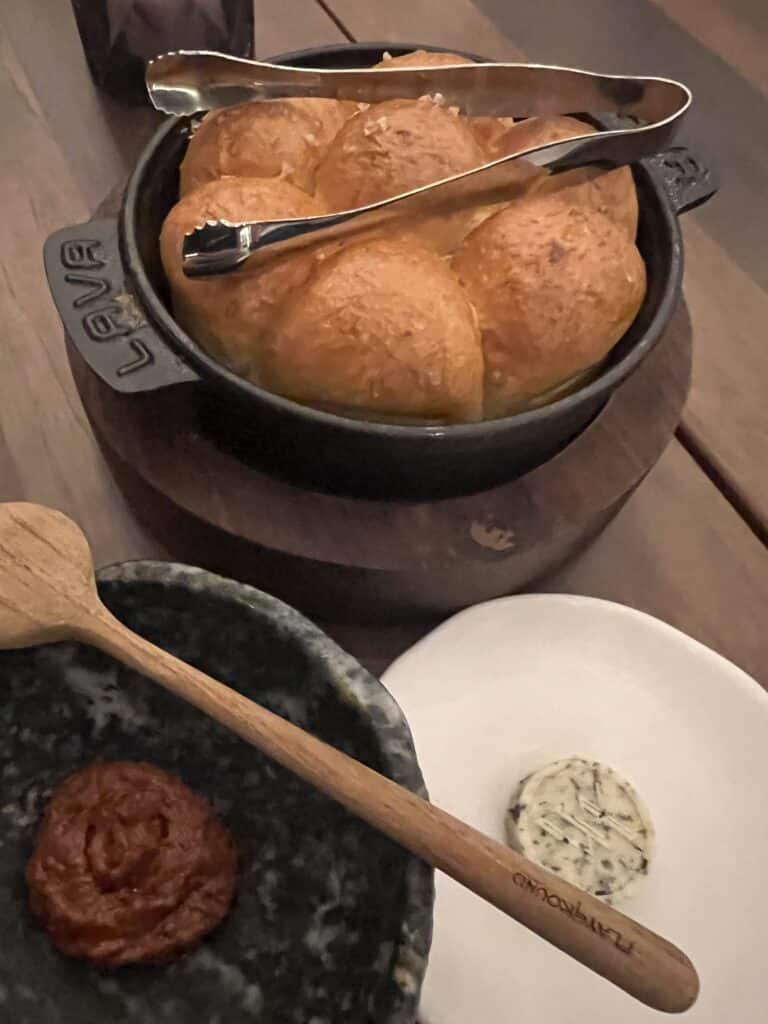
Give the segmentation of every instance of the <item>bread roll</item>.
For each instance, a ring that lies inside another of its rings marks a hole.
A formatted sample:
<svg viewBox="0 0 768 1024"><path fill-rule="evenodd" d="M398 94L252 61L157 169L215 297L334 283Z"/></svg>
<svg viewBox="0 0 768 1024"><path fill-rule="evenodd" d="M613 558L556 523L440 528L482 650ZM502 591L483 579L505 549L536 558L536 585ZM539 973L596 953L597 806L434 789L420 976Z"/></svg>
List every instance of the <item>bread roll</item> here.
<svg viewBox="0 0 768 1024"><path fill-rule="evenodd" d="M466 119L474 136L484 153L486 161L496 160L505 155L504 142L509 132L516 124L512 117L502 117L480 116ZM509 183L524 187L526 192L534 190L537 185L547 177L546 173L529 161L519 160L506 172ZM496 212L507 204L503 202L494 206L489 212ZM515 147L507 151L513 152ZM522 145L516 148L525 148Z"/></svg>
<svg viewBox="0 0 768 1024"><path fill-rule="evenodd" d="M266 386L297 401L380 418L416 417L462 422L480 419L482 408L483 364L480 337L474 313L457 279L443 259L410 240L370 240L351 245L322 262L300 293L285 302L269 331L264 350L263 371Z"/></svg>
<svg viewBox="0 0 768 1024"><path fill-rule="evenodd" d="M209 219L245 220L308 216L326 212L318 201L281 179L222 178L209 183L182 198L167 215L160 236L161 257L171 291L175 317L182 327L212 355L246 378L258 380L259 340L265 324L284 295L302 284L312 269L314 253L308 249L278 257L253 270L206 278L189 278L183 273L181 248L185 233Z"/></svg>
<svg viewBox="0 0 768 1024"><path fill-rule="evenodd" d="M491 131L494 126L489 125L484 148L489 159L498 159L513 152L557 141L561 139L595 132L594 128L574 118L563 116L555 117L534 117L516 121L509 117L489 119L495 122L495 129Z"/></svg>
<svg viewBox="0 0 768 1024"><path fill-rule="evenodd" d="M513 413L599 363L627 330L637 314L645 294L645 267L637 249L621 230L601 212L558 195L538 194L513 202L473 231L456 254L452 264L480 318L485 362L485 416L491 418Z"/></svg>
<svg viewBox="0 0 768 1024"><path fill-rule="evenodd" d="M371 106L346 122L330 146L316 173L317 193L332 211L352 208L377 201L470 169L486 161L464 118L454 109L448 109L432 98L424 97L418 100L392 100ZM403 222L405 232L417 234L419 240L440 252L450 252L488 212L481 209L470 209Z"/></svg>
<svg viewBox="0 0 768 1024"><path fill-rule="evenodd" d="M589 207L604 215L620 228L627 239L634 242L637 236L639 209L637 194L631 169L628 165L607 171L591 166L585 166L542 179L534 188L548 194L560 194L564 200Z"/></svg>
<svg viewBox="0 0 768 1024"><path fill-rule="evenodd" d="M627 237L634 241L637 232L638 214L638 201L631 168L623 167L607 172L591 167L583 167L542 179L533 187L546 192L568 190L567 201L586 205L603 213L623 229ZM484 129L485 149L488 159L498 159L510 153L579 135L595 133L596 128L572 117L529 118L515 123L501 124L511 119L499 119L495 132L492 126ZM479 130L475 127L476 138Z"/></svg>
<svg viewBox="0 0 768 1024"><path fill-rule="evenodd" d="M280 176L308 192L313 191L315 167L330 143L346 120L357 111L357 104L328 99L296 98L283 100L250 102L208 113L192 136L180 169L180 191L183 195L212 180L226 176L269 178Z"/></svg>
<svg viewBox="0 0 768 1024"><path fill-rule="evenodd" d="M394 57L385 53L382 61L372 66L377 68L384 67L426 67L470 64L475 63L470 58L447 52L437 52L421 50L417 50L400 56Z"/></svg>

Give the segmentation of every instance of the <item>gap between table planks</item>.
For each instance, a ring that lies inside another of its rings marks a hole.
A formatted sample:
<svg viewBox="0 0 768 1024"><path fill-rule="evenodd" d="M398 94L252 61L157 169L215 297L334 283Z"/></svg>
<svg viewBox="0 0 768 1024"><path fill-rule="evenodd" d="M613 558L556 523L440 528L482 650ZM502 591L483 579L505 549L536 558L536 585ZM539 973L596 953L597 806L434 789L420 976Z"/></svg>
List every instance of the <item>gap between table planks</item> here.
<svg viewBox="0 0 768 1024"><path fill-rule="evenodd" d="M683 442L723 488L764 541L768 530L768 488L762 466L768 459L768 357L761 327L768 313L768 295L702 226L712 204L700 213L686 216L682 222L688 245L687 294L698 338L692 394L683 422ZM126 172L156 119L150 112L121 107L108 99L100 104L82 60L60 61L61 52L78 48L77 34L69 5L42 0L46 10L44 31L33 31L36 16L26 4L6 8L0 15L29 77L36 101L43 110L56 140L64 147L83 191L103 199L117 176ZM326 0L330 10L357 38L430 39L448 47L466 47L507 59L525 59L521 52L471 0L445 0L438 6L424 0L394 0L386 5L360 4L345 0ZM270 0L255 0L257 52L264 57L282 50L346 40L344 34L315 0L284 0L277 16ZM742 0L726 8L707 0L706 43L717 41L716 25L724 24L733 54L744 53L742 42L768 21L757 0ZM547 19L544 30L538 28L542 20L525 0L515 8L522 16L513 28L539 48L546 43L550 60L565 52L582 55L579 32L568 33L577 39L563 39L567 17ZM656 0L660 6L694 34L698 21L691 0ZM612 3L609 14L623 24L642 25L655 14L641 9L654 6L646 0L629 11ZM499 19L507 16L489 0L479 0ZM621 43L633 60L638 60L624 31ZM729 203L728 180L716 204ZM669 41L664 48L665 59L678 59ZM597 44L594 62L610 61ZM59 59L57 75L50 75L49 63ZM589 0L603 16L602 0ZM723 73L716 61L710 73ZM729 80L732 93L739 86ZM747 70L758 71L747 60ZM71 118L75 106L80 116Z"/></svg>
<svg viewBox="0 0 768 1024"><path fill-rule="evenodd" d="M586 4L572 5L569 0L520 0L512 6L504 0L391 0L386 4L361 4L354 0L328 0L329 5L354 38L426 42L508 60L530 60L586 66L595 70L677 75L693 87L696 99L684 140L710 157L722 180L721 195L681 220L687 244L686 294L695 328L694 380L681 435L687 448L724 487L763 542L768 536L768 346L764 341L768 314L768 207L763 199L768 181L768 135L758 127L768 122L768 98L755 88L764 80L748 59L744 66L755 79L750 83L689 34L697 23L699 4L690 0L599 0L586 0ZM737 50L733 25L739 25L739 39L761 24L763 53L768 45L768 7L757 0L743 0L727 5L707 0L707 43L714 41L718 10L723 24L731 26L730 54ZM671 22L658 7L672 10L683 28ZM733 109L723 110L722 94Z"/></svg>
<svg viewBox="0 0 768 1024"><path fill-rule="evenodd" d="M765 477L768 460L768 351L763 324L768 320L768 293L709 233L713 228L704 224L707 207L682 219L687 261L685 289L694 325L694 378L680 433L686 446L723 488L760 539L765 539L768 526L768 484ZM528 59L517 44L526 38L539 40L539 35L530 29L531 24L542 25L541 34L550 38L548 51L529 54L532 60L566 60L560 53L590 51L592 56L581 63L616 71L604 37L591 48L592 33L576 32L578 18L574 9L571 22L550 18L551 3L545 9L531 0L522 0L513 7L491 0L475 4L467 0L444 0L438 5L425 0L392 0L386 5L358 4L351 0L328 0L330 6L349 34L358 39L385 39L404 42L428 41L446 48L466 49L506 60ZM635 24L645 3L633 4L632 13L625 3L610 2L613 18L624 16L628 24ZM663 0L662 5L690 9L693 24L693 5L685 0ZM509 23L516 42L511 42L491 15L497 15L500 23ZM604 0L589 0L600 15ZM566 26L570 36L578 36L578 44L564 39ZM764 659L765 648L758 643L758 664ZM739 5L757 9L752 0L742 0ZM623 41L627 51L634 41L628 34ZM759 261L760 270L768 270L768 260ZM748 262L750 251L738 252ZM768 163L766 159L764 179L768 179ZM720 202L728 201L727 190Z"/></svg>
<svg viewBox="0 0 768 1024"><path fill-rule="evenodd" d="M45 285L40 254L44 236L58 227L85 219L107 192L107 171L118 181L129 165L140 118L119 118L111 106L114 164L84 163L75 146L102 130L104 110L99 101L71 106L56 97L57 86L83 96L91 88L76 35L57 25L58 60L43 67L33 61L36 52L16 21L13 40L0 31L0 87L7 135L15 141L0 153L0 182L6 202L0 230L0 307L5 331L0 353L0 499L45 501L75 516L89 534L98 563L137 557L167 557L156 542L139 528L112 481L90 433L69 374L60 326ZM673 444L619 516L588 552L544 587L609 597L665 618L722 652L767 683L762 613L768 596L768 555L736 513L678 444ZM494 54L505 41L470 3L443 2L440 30L427 22L425 3L389 3L386 11L350 4L361 18L358 37L414 38ZM261 55L345 39L340 30L313 0L284 0L276 18L275 5L259 0L256 5L258 51ZM424 633L429 624L388 629L329 628L366 663L380 672L397 653ZM0 14L0 28L16 11L6 7ZM331 5L340 18L343 3Z"/></svg>

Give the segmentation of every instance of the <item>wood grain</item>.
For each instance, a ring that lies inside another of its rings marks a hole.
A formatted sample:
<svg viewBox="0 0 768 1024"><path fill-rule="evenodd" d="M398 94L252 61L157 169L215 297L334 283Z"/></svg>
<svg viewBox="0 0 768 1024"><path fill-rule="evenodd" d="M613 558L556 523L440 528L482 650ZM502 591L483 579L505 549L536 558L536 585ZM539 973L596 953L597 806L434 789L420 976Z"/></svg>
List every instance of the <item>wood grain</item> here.
<svg viewBox="0 0 768 1024"><path fill-rule="evenodd" d="M764 541L768 535L768 347L766 340L768 317L768 293L727 256L725 252L694 217L685 217L683 227L686 252L685 288L693 324L696 347L692 388L683 423L683 435L687 443L702 453Z"/></svg>
<svg viewBox="0 0 768 1024"><path fill-rule="evenodd" d="M24 647L68 638L95 646L194 706L432 866L439 869L575 959L651 1007L668 1012L685 1012L698 997L699 981L691 962L678 948L635 921L455 817L239 693L150 643L119 622L99 601L88 543L77 525L59 513L32 503L0 503L0 648Z"/></svg>
<svg viewBox="0 0 768 1024"><path fill-rule="evenodd" d="M768 36L768 7L763 0L739 0L728 2L721 0L653 0L654 5L662 9L667 16L711 51L716 54L768 96L768 62L766 58L766 40Z"/></svg>
<svg viewBox="0 0 768 1024"><path fill-rule="evenodd" d="M585 553L534 588L543 592L585 594L619 602L661 618L733 661L768 689L768 646L765 635L766 581L768 577L768 553L723 496L718 493L679 444L672 444L624 507ZM355 625L326 624L325 628L350 652L378 674L438 622L428 622L383 626L375 631Z"/></svg>
<svg viewBox="0 0 768 1024"><path fill-rule="evenodd" d="M122 484L146 523L184 560L194 560L196 551L205 550L209 567L263 585L308 614L375 621L455 609L523 587L584 546L615 513L663 452L675 428L688 386L690 363L690 324L683 309L640 369L620 388L589 426L553 460L517 480L474 495L436 501L394 502L345 498L302 489L246 466L198 430L198 391L182 386L162 394L116 395L69 349L74 375L97 438L103 443Z"/></svg>
<svg viewBox="0 0 768 1024"><path fill-rule="evenodd" d="M92 83L84 58L71 3L58 0L37 0L33 3L0 3L0 27L3 31L5 51L13 66L23 70L22 76L12 74L22 95L43 124L50 141L65 156L69 178L83 197L95 197L99 202L118 181L124 179L160 116L147 108L127 107L100 96Z"/></svg>
<svg viewBox="0 0 768 1024"><path fill-rule="evenodd" d="M49 231L85 219L127 169L138 125L131 113L105 104L92 90L67 3L43 0L34 5L0 4L0 92L4 113L4 145L0 151L0 179L4 200L0 231L0 311L5 329L0 349L0 498L45 501L74 515L85 528L100 563L137 556L163 557L162 547L140 528L125 504L93 440L69 374L60 325L49 298L41 267L40 246ZM726 655L768 684L764 612L768 599L766 554L736 513L678 445L673 445L604 535L576 562L547 586L606 596L668 619ZM331 5L359 37L424 40L514 59L537 13L527 0L513 7L502 31L494 14L483 13L467 0L394 0L388 5L331 0ZM716 260L703 244L700 262L694 237L688 259L697 285L690 301L696 333L706 331L711 315L698 309L699 291L714 307L720 298L723 323L729 306L738 318L741 304L750 310L745 322L753 346L762 335L754 328L761 305L754 274L728 247L740 232L754 233L749 204L739 202L731 184L718 202L731 204L723 216L734 221L726 239L707 223L704 235L723 255ZM712 397L699 405L705 448L727 433L728 421L709 413L741 402L752 410L760 405L759 364L749 363L751 380L737 380L738 360L719 366L706 383L707 347L727 352L718 331L711 329L698 345L695 390ZM258 52L289 50L315 42L331 42L342 34L312 0L272 4L259 0L256 19ZM377 670L426 629L426 625L381 628L331 627L354 652ZM611 36L595 30L588 12L575 21L550 15L547 31L557 55L565 57L569 34L590 42L591 63L612 61ZM733 434L720 450L723 475L748 472L757 480L765 457L758 448L753 461L741 436ZM628 71L625 55L634 47L634 62L644 71L653 49L642 32L632 34L633 16L618 2L628 20L618 34L616 57ZM725 114L751 143L754 133L752 109L733 108L728 101ZM759 178L762 197L765 181L759 152L745 155L745 174ZM728 287L720 287L726 265L741 283L730 302ZM717 385L727 367L735 376L727 377L727 402ZM720 106L706 113L710 123L719 123ZM202 549L194 560L206 561Z"/></svg>
<svg viewBox="0 0 768 1024"><path fill-rule="evenodd" d="M557 564L586 537L591 537L634 489L667 446L677 423L690 383L690 323L685 307L679 308L659 345L587 428L552 461L512 483L475 495L437 501L401 502L362 500L304 490L251 468L199 430L200 397L195 387L179 387L156 393L118 395L89 369L72 344L68 346L73 375L97 437L148 488L132 499L147 520L173 537L179 517L194 517L196 542L217 561L218 572L265 573L264 550L300 559L311 576L311 565L334 567L336 576L350 568L358 578L370 570L384 574L379 582L370 579L367 598L360 579L301 579L302 567L278 561L270 578L278 594L313 615L326 604L343 602L359 590L359 615L440 607L445 611L523 584ZM514 540L496 551L473 540L473 532L495 530ZM97 209L98 219L116 215L121 199L119 188ZM152 495L165 496L167 505L153 516ZM130 475L117 467L124 485L131 485ZM238 538L236 555L226 552ZM249 545L260 549L255 559Z"/></svg>
<svg viewBox="0 0 768 1024"><path fill-rule="evenodd" d="M704 4L675 0L655 5L648 0L587 0L579 6L560 0L545 5L525 0L512 7L499 0L476 0L478 6L500 29L512 33L533 59L630 72L662 74L681 78L693 88L695 103L682 136L714 166L722 181L721 195L685 218L690 272L686 282L694 323L704 328L695 366L694 388L684 422L691 447L745 509L749 519L765 537L768 490L763 467L768 461L768 404L765 399L768 376L768 351L758 317L768 295L768 206L764 199L768 174L768 134L759 127L768 123L768 100L762 91L719 56L720 28L739 24L738 38L731 37L729 54L738 51L751 66L756 62L765 74L768 21L765 4L748 0L727 4L709 0ZM677 18L673 23L660 8L674 8ZM727 415L717 415L724 401L728 403ZM752 39L752 50L741 47L747 37Z"/></svg>
<svg viewBox="0 0 768 1024"><path fill-rule="evenodd" d="M669 1012L683 1012L695 1002L700 985L693 965L678 948L612 907L526 859L511 848L487 836L359 762L137 636L115 621L100 619L78 635L183 698L428 863L436 867L578 961L653 1008ZM600 927L586 925L559 908L576 906ZM543 885L547 899L533 893ZM605 941L605 933L616 935L616 940Z"/></svg>
<svg viewBox="0 0 768 1024"><path fill-rule="evenodd" d="M333 0L333 8L357 37L381 36L394 20L407 23L412 37L441 45L463 47L503 59L521 59L518 44L526 44L531 59L578 63L610 70L632 70L681 75L695 86L699 111L689 135L695 144L713 142L713 127L739 136L738 160L723 138L714 161L724 175L724 194L711 202L722 212L713 220L707 207L682 219L687 247L686 287L697 341L693 391L684 418L685 441L729 491L763 538L768 527L768 485L764 468L768 460L768 347L763 342L768 293L761 283L768 273L768 252L763 241L749 252L728 248L757 208L759 221L768 211L762 197L768 177L768 136L747 137L745 117L729 118L725 129L713 118L721 101L709 76L724 73L718 62L695 46L678 47L678 33L658 12L642 10L648 4L590 0L588 7L559 4L543 6L530 0L511 6L492 0L445 0L439 20L434 18L434 5L424 0L396 2L383 11L346 0ZM765 7L745 0L730 6L708 0L711 18L738 18L744 32L768 42L768 18ZM687 28L699 23L699 4L681 0L664 0L681 14L687 11ZM737 182L750 165L749 191L734 196L730 168L735 160ZM750 94L750 108L760 112L758 123L768 123L768 103ZM638 48L645 37L655 39L653 52ZM724 75L738 105L738 83ZM747 217L737 213L748 202L751 210ZM761 239L768 230L768 220L761 221ZM504 28L515 38L515 45L506 38Z"/></svg>
<svg viewBox="0 0 768 1024"><path fill-rule="evenodd" d="M0 29L0 100L4 113L4 126L14 143L0 146L0 186L3 196L3 215L0 219L0 308L3 318L3 340L0 346L0 430L4 443L4 460L13 470L0 478L0 498L36 500L67 511L85 525L99 560L110 561L140 555L160 555L161 548L138 527L105 468L72 381L62 340L61 325L49 297L41 260L41 248L45 237L59 226L88 218L88 206L67 158L51 134L44 111L4 32Z"/></svg>
<svg viewBox="0 0 768 1024"><path fill-rule="evenodd" d="M254 18L255 52L257 57L264 58L295 50L348 41L332 20L314 0L279 0L278 5L272 0L254 0Z"/></svg>
<svg viewBox="0 0 768 1024"><path fill-rule="evenodd" d="M767 648L760 610L768 597L768 558L765 549L678 444L673 445L604 535L568 568L547 582L547 588L605 596L658 615L730 657L768 685ZM529 53L530 59L568 62L568 53L579 53L583 65L615 70L614 55L631 57L635 70L649 71L643 31L636 33L639 4L590 2L589 9L544 5L525 0L515 5L442 0L439 19L430 0L404 0L387 5L359 5L351 0L332 0L332 7L356 38L380 38L394 17L407 19L408 30L395 38L460 47L503 59L520 59L519 46L542 43ZM723 302L723 289L712 284L721 280L726 266L750 292L751 308L762 301L762 289L720 245L718 261L695 250L700 238L694 237L688 256L691 273L695 348L694 393L688 407L698 409L690 427L708 458L712 456L724 476L753 509L762 508L765 497L764 470L768 457L764 448L765 382L768 377L768 346L745 374L737 360L728 359L722 333L708 327L707 305L719 303L721 324L729 312L738 323L740 304ZM709 608L700 610L687 582L702 575L708 579ZM388 631L386 650L399 653L416 632L406 629ZM750 352L760 347L764 332L746 325ZM731 407L740 404L725 420L714 412L726 393ZM360 632L347 628L340 631L349 644L362 651ZM715 549L730 553L716 564L711 560ZM723 376L723 361L727 360L732 374ZM387 655L380 649L375 654L379 665ZM618 70L632 71L628 63L621 63ZM697 329L705 330L700 348Z"/></svg>
<svg viewBox="0 0 768 1024"><path fill-rule="evenodd" d="M726 187L723 196L710 202L695 214L735 261L763 286L768 285L765 239L768 235L768 208L763 200L768 169L768 135L758 127L766 123L766 98L741 75L670 19L649 0L584 0L576 5L567 0L519 0L513 5L503 0L475 0L476 6L534 60L620 73L661 75L681 79L693 90L694 102L681 135L717 168Z"/></svg>
<svg viewBox="0 0 768 1024"><path fill-rule="evenodd" d="M361 3L357 0L328 0L328 5L355 39L362 41L389 41L397 43L423 43L470 51L494 59L512 61L522 59L522 53L511 37L499 30L492 19L487 18L471 0L440 0L439 4L431 0L389 0L385 3Z"/></svg>
<svg viewBox="0 0 768 1024"><path fill-rule="evenodd" d="M586 553L540 586L543 591L579 593L608 598L655 615L677 627L735 662L768 688L768 644L765 633L765 614L768 579L768 553L727 501L704 476L689 455L674 443L627 505Z"/></svg>

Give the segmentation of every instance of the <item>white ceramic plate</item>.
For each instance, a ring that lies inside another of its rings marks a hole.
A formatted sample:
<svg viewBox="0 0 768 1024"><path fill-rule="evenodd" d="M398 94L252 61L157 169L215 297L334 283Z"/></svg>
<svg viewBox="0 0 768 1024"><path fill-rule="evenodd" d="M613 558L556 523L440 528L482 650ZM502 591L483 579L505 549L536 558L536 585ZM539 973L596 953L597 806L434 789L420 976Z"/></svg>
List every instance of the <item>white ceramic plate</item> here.
<svg viewBox="0 0 768 1024"><path fill-rule="evenodd" d="M458 614L396 660L383 679L406 713L432 800L492 836L504 840L504 813L514 785L528 772L558 758L576 754L608 763L634 784L650 810L657 830L657 848L650 874L632 897L617 906L684 948L697 967L702 985L699 1001L682 1019L698 1024L759 1024L768 1020L768 695L741 670L670 626L626 607L590 598L554 595L529 595L496 600ZM425 1024L632 1024L663 1019L440 874L438 882L434 940L420 1014Z"/></svg>

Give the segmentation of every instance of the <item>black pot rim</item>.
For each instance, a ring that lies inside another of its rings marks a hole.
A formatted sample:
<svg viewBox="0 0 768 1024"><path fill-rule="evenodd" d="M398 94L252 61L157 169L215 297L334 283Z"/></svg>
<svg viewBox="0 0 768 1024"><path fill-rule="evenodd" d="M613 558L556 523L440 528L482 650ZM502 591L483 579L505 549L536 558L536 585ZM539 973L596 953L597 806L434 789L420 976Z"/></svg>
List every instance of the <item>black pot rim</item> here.
<svg viewBox="0 0 768 1024"><path fill-rule="evenodd" d="M182 360L190 364L206 381L226 393L259 401L278 411L311 424L330 426L360 435L377 435L410 440L476 439L482 434L490 440L514 426L527 427L545 422L554 415L568 413L586 403L603 401L637 368L659 339L674 310L682 277L682 259L674 260L652 318L641 338L624 357L581 388L553 402L506 417L466 424L406 425L355 419L304 405L269 391L239 376L207 354L177 323L156 291L143 265L136 230L136 215L143 179L151 169L158 149L168 135L185 122L186 118L170 117L160 126L143 150L129 179L124 195L119 218L120 243L126 271L147 313ZM377 43L336 44L280 55L272 60L286 63L311 57L339 53L384 50L398 54L416 49L439 50L435 45L421 43L403 44ZM681 237L676 215L661 187L641 161L632 169L657 196L660 212L678 255L682 252ZM476 60L484 59L463 51L455 51Z"/></svg>

